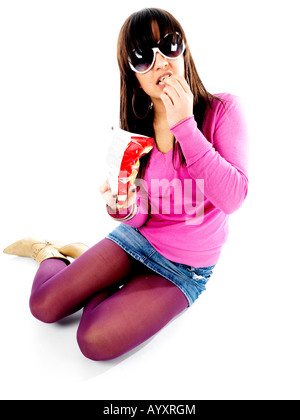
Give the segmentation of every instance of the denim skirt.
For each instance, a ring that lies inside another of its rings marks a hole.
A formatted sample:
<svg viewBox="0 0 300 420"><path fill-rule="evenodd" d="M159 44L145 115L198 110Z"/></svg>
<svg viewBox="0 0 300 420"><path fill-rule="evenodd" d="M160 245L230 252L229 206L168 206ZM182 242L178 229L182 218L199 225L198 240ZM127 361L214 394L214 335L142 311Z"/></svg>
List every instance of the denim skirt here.
<svg viewBox="0 0 300 420"><path fill-rule="evenodd" d="M207 267L198 268L171 261L161 255L137 229L121 223L106 237L113 241L121 247L126 252L137 260L145 265L153 271L166 278L178 287L184 294L190 307L205 289L205 285L211 276L215 265Z"/></svg>

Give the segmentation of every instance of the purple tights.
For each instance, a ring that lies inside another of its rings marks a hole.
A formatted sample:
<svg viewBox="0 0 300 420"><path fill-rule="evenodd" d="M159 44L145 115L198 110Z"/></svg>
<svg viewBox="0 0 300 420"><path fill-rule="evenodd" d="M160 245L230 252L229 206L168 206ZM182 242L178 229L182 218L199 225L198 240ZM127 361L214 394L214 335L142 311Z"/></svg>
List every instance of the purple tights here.
<svg viewBox="0 0 300 420"><path fill-rule="evenodd" d="M34 279L30 300L30 308L33 315L38 319L47 323L55 322L71 314L84 307L77 334L77 340L82 353L87 357L93 360L107 360L120 356L143 342L155 334L174 317L188 306L188 301L182 292L172 283L163 277L155 273L131 257L120 247L112 241L105 238L68 265L63 260L51 258L46 260L41 263Z"/></svg>

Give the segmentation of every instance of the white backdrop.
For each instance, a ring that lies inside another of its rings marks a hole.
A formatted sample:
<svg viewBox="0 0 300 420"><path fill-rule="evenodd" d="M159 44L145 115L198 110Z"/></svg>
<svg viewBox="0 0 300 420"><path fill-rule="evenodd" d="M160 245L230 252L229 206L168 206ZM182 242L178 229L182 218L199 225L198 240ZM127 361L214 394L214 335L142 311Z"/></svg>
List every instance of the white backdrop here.
<svg viewBox="0 0 300 420"><path fill-rule="evenodd" d="M81 241L92 245L101 239L116 225L107 217L98 187L105 177L105 157L110 127L118 118L119 77L116 59L116 41L120 27L129 14L144 7L161 7L175 15L185 30L201 79L211 93L229 92L242 97L251 135L251 163L249 195L242 208L231 217L231 233L207 290L192 307L139 349L114 361L97 363L84 359L75 340L79 314L56 325L45 325L32 318L28 308L28 297L37 265L34 261L0 254L1 399L296 399L300 398L299 381L299 307L300 277L298 268L299 240L298 162L299 144L298 117L299 81L297 1L252 0L247 2L235 0L189 1L160 0L157 4L148 1L34 0L0 0L0 90L1 188L0 249L25 236L62 240L66 242Z"/></svg>

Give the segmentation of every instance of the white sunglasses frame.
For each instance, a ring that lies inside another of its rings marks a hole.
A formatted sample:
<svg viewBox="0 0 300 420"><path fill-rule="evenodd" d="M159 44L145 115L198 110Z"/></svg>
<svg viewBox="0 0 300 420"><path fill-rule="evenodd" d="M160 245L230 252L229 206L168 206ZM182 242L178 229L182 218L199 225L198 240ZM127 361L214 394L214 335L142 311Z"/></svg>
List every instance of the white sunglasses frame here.
<svg viewBox="0 0 300 420"><path fill-rule="evenodd" d="M156 57L156 53L158 52L164 57L169 60L175 60L179 58L184 54L185 50L185 44L183 38L182 41L183 49L179 56L175 57L169 57L162 53L159 47L155 47L151 48L154 54L153 55L153 60L151 64L147 70L143 71L137 71L132 64L132 63L129 57L128 58L128 62L130 67L135 73L144 74L151 70L154 64ZM173 34L172 33L168 33L161 39L163 39L169 35ZM161 41L160 39L157 44L158 46ZM177 31L176 34L181 36Z"/></svg>

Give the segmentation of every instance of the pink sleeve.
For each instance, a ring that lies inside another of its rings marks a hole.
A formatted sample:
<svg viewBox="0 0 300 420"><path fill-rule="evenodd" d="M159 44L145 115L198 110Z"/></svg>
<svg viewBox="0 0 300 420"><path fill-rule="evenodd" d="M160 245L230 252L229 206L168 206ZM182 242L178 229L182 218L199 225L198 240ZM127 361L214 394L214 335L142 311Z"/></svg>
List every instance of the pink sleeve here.
<svg viewBox="0 0 300 420"><path fill-rule="evenodd" d="M248 135L243 113L242 108L237 97L232 96L233 102L225 102L226 112L221 102L218 106L218 109L215 117L212 144L208 141L198 128L194 117L187 118L171 128L171 131L179 142L186 160L188 172L193 179L204 179L204 194L213 205L227 214L232 213L240 207L247 195L248 187L247 167L248 163Z"/></svg>
<svg viewBox="0 0 300 420"><path fill-rule="evenodd" d="M131 219L127 221L121 222L132 227L137 228L142 227L140 226L144 225L148 218L148 210L142 205L144 204L140 204L139 206L138 204L138 210L135 216Z"/></svg>

